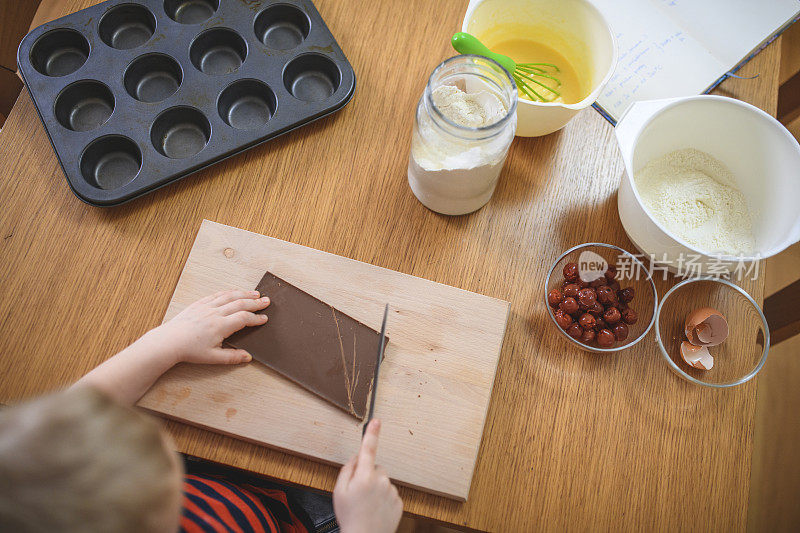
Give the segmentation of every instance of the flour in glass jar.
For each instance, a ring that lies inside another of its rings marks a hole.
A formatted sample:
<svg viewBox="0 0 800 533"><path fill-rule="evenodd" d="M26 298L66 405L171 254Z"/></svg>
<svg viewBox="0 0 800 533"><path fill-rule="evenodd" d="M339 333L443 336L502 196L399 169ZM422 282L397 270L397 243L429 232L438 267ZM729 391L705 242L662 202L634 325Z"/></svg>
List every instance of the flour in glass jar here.
<svg viewBox="0 0 800 533"><path fill-rule="evenodd" d="M515 123L484 139L476 139L474 135L459 136L457 132L447 131L434 119L429 116L418 114L418 133L413 136L409 170L409 181L414 192L423 203L435 211L446 214L464 214L480 208L488 201L495 187L506 156L508 145L513 137ZM450 123L466 128L483 128L498 123L508 114L507 106L492 92L484 89L469 93L454 85L442 85L433 90L431 94L433 105Z"/></svg>

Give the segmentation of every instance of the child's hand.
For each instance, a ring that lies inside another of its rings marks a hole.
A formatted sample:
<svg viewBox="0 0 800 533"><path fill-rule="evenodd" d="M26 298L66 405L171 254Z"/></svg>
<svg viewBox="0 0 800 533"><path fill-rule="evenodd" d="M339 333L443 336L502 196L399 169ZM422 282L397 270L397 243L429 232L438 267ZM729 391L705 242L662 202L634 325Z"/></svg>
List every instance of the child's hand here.
<svg viewBox="0 0 800 533"><path fill-rule="evenodd" d="M361 444L360 452L345 464L340 471L333 493L333 505L342 533L392 533L396 531L401 518L403 505L396 488L392 484L383 468L375 465L375 461L380 427L380 421L376 419L370 422Z"/></svg>
<svg viewBox="0 0 800 533"><path fill-rule="evenodd" d="M269 306L269 297L259 298L259 292L253 291L230 290L209 296L190 305L168 322L148 332L138 340L91 371L77 382L76 386L93 386L124 405L133 405L153 384L165 372L178 362L217 364L233 364L251 361L251 356L244 350L221 347L223 340L243 327L261 325L267 321L267 316L253 313Z"/></svg>
<svg viewBox="0 0 800 533"><path fill-rule="evenodd" d="M263 325L267 320L267 315L254 313L267 307L270 302L268 297L261 297L257 291L230 290L211 295L194 302L169 321L146 334L177 362L213 364L234 364L251 361L252 357L244 349L222 348L222 341L235 332L247 326Z"/></svg>

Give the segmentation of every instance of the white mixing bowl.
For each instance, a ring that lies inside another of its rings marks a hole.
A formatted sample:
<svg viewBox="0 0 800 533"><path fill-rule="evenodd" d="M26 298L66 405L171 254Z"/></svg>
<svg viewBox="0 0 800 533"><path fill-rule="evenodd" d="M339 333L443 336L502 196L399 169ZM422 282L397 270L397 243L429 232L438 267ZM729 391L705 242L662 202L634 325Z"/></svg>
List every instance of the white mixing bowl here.
<svg viewBox="0 0 800 533"><path fill-rule="evenodd" d="M730 271L739 265L772 256L800 240L800 146L794 138L777 120L754 106L735 99L718 96L698 96L633 103L614 130L627 168L618 192L618 209L625 231L640 251L653 257L674 272L686 257L697 257L703 273ZM670 152L686 148L694 148L709 154L724 164L733 174L751 213L755 243L754 254L745 257L729 256L717 257L704 253L670 232L650 215L644 207L634 182L634 174L649 162Z"/></svg>
<svg viewBox="0 0 800 533"><path fill-rule="evenodd" d="M533 35L548 34L547 44L561 53L573 66L579 75L588 76L591 89L583 100L573 104L533 102L525 98L519 98L517 110L517 136L529 137L546 135L564 127L578 112L594 103L601 91L612 75L617 61L617 44L610 26L597 8L587 0L471 0L462 25L462 31L470 33L479 38L490 28L502 25L520 26Z"/></svg>

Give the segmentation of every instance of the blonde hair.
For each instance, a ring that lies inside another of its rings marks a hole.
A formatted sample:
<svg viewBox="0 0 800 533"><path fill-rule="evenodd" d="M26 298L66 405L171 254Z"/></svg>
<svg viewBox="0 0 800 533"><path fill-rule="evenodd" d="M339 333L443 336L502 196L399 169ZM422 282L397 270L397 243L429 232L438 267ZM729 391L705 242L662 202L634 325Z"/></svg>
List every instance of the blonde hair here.
<svg viewBox="0 0 800 533"><path fill-rule="evenodd" d="M157 424L139 412L121 406L94 389L84 387L58 393L21 405L0 410L0 531L60 531L146 532L160 530L169 522L177 528L179 516L168 518L167 513L173 508L177 516L180 501L181 467L177 456L169 450Z"/></svg>

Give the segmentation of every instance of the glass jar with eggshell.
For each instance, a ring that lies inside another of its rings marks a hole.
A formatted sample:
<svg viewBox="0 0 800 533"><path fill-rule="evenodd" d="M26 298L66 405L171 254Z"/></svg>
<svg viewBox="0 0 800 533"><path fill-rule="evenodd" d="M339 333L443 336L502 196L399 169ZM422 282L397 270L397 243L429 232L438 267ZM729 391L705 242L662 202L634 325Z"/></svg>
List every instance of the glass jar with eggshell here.
<svg viewBox="0 0 800 533"><path fill-rule="evenodd" d="M586 243L571 248L559 256L548 272L545 284L544 299L549 316L555 327L567 340L584 350L599 353L612 353L629 348L643 339L653 326L657 304L657 292L648 268L634 255L614 245L602 243ZM566 304L577 305L575 311ZM587 335L588 330L595 332ZM581 329L579 336L577 328Z"/></svg>
<svg viewBox="0 0 800 533"><path fill-rule="evenodd" d="M744 289L726 280L708 277L686 279L673 287L664 295L655 315L655 333L657 343L670 369L680 377L694 384L715 388L724 388L739 385L752 379L763 367L769 350L769 331L766 319L759 306ZM703 349L703 357L697 354Z"/></svg>

